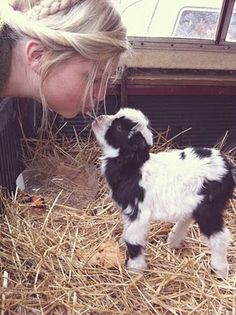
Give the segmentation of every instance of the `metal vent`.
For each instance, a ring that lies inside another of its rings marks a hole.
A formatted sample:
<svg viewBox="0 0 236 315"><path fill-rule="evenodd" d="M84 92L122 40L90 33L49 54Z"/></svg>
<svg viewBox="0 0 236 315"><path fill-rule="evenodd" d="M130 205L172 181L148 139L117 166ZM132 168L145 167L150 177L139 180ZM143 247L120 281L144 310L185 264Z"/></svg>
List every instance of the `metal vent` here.
<svg viewBox="0 0 236 315"><path fill-rule="evenodd" d="M175 143L179 146L214 146L218 140L227 130L236 125L236 96L196 96L176 95L174 96L141 96L137 97L133 96L129 96L128 101L129 106L140 109L147 115L151 122L153 128L164 132L170 126L170 131L169 138L174 136L191 127L191 130L182 134L175 139Z"/></svg>
<svg viewBox="0 0 236 315"><path fill-rule="evenodd" d="M0 187L6 188L10 191L14 191L16 186L15 183L17 177L20 172L19 145L19 137L17 127L17 116L14 104L12 99L7 98L0 101Z"/></svg>
<svg viewBox="0 0 236 315"><path fill-rule="evenodd" d="M178 95L161 95L159 96L151 95L128 96L128 101L129 107L137 108L143 111L150 120L153 128L160 131L165 131L170 127L169 138L173 137L191 127L189 131L178 136L174 141L177 146L214 146L218 140L227 130L236 125L236 96L226 96L198 95L194 96ZM74 129L78 131L84 130L81 136L89 136L91 119L84 119L82 115L78 115L76 118L68 120L61 119L59 125L63 124L66 120L67 124L61 131L68 136L73 136ZM120 107L120 100L113 96L108 96L106 102L108 113L115 113Z"/></svg>

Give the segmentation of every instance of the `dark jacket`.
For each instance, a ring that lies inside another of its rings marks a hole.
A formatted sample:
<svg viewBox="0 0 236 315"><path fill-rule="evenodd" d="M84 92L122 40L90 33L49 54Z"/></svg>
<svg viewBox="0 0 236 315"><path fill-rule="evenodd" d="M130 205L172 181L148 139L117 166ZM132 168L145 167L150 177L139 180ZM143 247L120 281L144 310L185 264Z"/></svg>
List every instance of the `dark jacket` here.
<svg viewBox="0 0 236 315"><path fill-rule="evenodd" d="M2 27L4 28L0 31L0 94L6 83L10 74L10 70L12 54L12 40L9 36L9 32L8 32L6 27Z"/></svg>

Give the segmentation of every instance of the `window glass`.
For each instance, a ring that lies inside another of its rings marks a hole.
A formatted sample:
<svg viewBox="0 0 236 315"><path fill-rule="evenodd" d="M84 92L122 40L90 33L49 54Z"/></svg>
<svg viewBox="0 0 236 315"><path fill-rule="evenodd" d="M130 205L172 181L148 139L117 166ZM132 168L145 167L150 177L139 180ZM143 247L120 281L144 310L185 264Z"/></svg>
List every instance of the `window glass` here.
<svg viewBox="0 0 236 315"><path fill-rule="evenodd" d="M232 15L228 31L226 38L226 41L236 42L236 3L235 1L234 8L234 13Z"/></svg>
<svg viewBox="0 0 236 315"><path fill-rule="evenodd" d="M214 40L215 38L220 11L220 10L215 11L207 9L201 9L203 10L195 9L183 9L180 15L180 17L177 21L173 34L174 37L186 38L203 39L210 39Z"/></svg>
<svg viewBox="0 0 236 315"><path fill-rule="evenodd" d="M117 0L119 9L121 13L124 24L127 26L128 36L147 37L172 37L206 39L214 39L220 12L224 0Z"/></svg>

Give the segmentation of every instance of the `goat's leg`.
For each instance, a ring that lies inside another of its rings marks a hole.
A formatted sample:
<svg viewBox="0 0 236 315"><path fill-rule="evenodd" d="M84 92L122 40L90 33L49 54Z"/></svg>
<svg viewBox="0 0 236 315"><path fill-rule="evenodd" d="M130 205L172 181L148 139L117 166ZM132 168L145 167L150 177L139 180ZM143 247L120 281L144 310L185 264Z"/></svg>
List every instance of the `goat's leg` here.
<svg viewBox="0 0 236 315"><path fill-rule="evenodd" d="M208 243L211 250L211 264L212 268L216 271L216 273L223 277L227 275L229 271L229 267L227 259L227 252L231 237L230 232L225 226L222 230L215 233L208 237Z"/></svg>
<svg viewBox="0 0 236 315"><path fill-rule="evenodd" d="M124 215L123 216L123 222L124 226L123 228L123 232L119 240L119 245L123 247L124 245L125 247L125 234L127 229L130 224L130 220L128 216Z"/></svg>
<svg viewBox="0 0 236 315"><path fill-rule="evenodd" d="M125 241L128 251L129 258L128 259L127 266L129 269L137 272L147 268L144 255L144 250L146 243L146 236L148 232L149 228L149 221L147 220L142 220L142 218L138 218L133 221L129 220L131 219L126 220L124 233L124 237Z"/></svg>
<svg viewBox="0 0 236 315"><path fill-rule="evenodd" d="M222 212L214 211L216 207L216 202L214 210L212 209L211 205L206 207L202 204L194 213L194 217L199 225L201 231L208 239L208 243L211 250L211 265L217 274L221 276L227 276L229 269L227 258L227 252L229 244L231 239L229 230L223 225L223 216Z"/></svg>
<svg viewBox="0 0 236 315"><path fill-rule="evenodd" d="M167 242L170 248L176 248L176 249L181 247L181 243L183 240L187 232L188 228L192 221L193 220L192 217L188 217L178 221L174 226L170 232L168 236Z"/></svg>

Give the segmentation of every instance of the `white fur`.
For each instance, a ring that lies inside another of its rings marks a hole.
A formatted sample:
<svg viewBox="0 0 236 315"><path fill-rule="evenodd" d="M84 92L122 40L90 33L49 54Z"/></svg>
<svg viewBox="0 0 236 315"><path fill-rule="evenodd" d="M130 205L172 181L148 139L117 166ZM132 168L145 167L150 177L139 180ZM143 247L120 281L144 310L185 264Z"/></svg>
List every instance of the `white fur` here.
<svg viewBox="0 0 236 315"><path fill-rule="evenodd" d="M187 232L187 230L192 221L192 219L191 217L187 217L187 218L178 221L172 229L168 236L167 242L170 248L175 249L177 249L181 247L181 243L185 236Z"/></svg>
<svg viewBox="0 0 236 315"><path fill-rule="evenodd" d="M104 155L107 156L111 157L115 157L119 155L119 150L114 148L107 143L105 139L105 134L107 130L110 126L112 122L114 119L114 115L102 115L98 117L97 118L97 119L93 121L92 126L92 128L95 134L96 134L96 138L100 145L103 149Z"/></svg>
<svg viewBox="0 0 236 315"><path fill-rule="evenodd" d="M227 172L219 152L213 149L211 157L202 159L200 159L192 152L190 148L181 151L186 153L186 157L184 160L180 159L180 150L173 150L156 154L150 154L150 158L143 166L141 170L142 174L142 179L139 184L146 190L145 198L142 206L150 211L153 219L172 222L176 222L192 215L193 211L202 200L203 197L198 194L203 185L205 179L212 180L220 180L223 175Z"/></svg>
<svg viewBox="0 0 236 315"><path fill-rule="evenodd" d="M214 270L222 277L227 276L229 270L229 266L227 260L227 251L231 237L231 235L228 229L224 227L223 231L221 231L212 235L208 240L212 255L211 258L211 264Z"/></svg>

